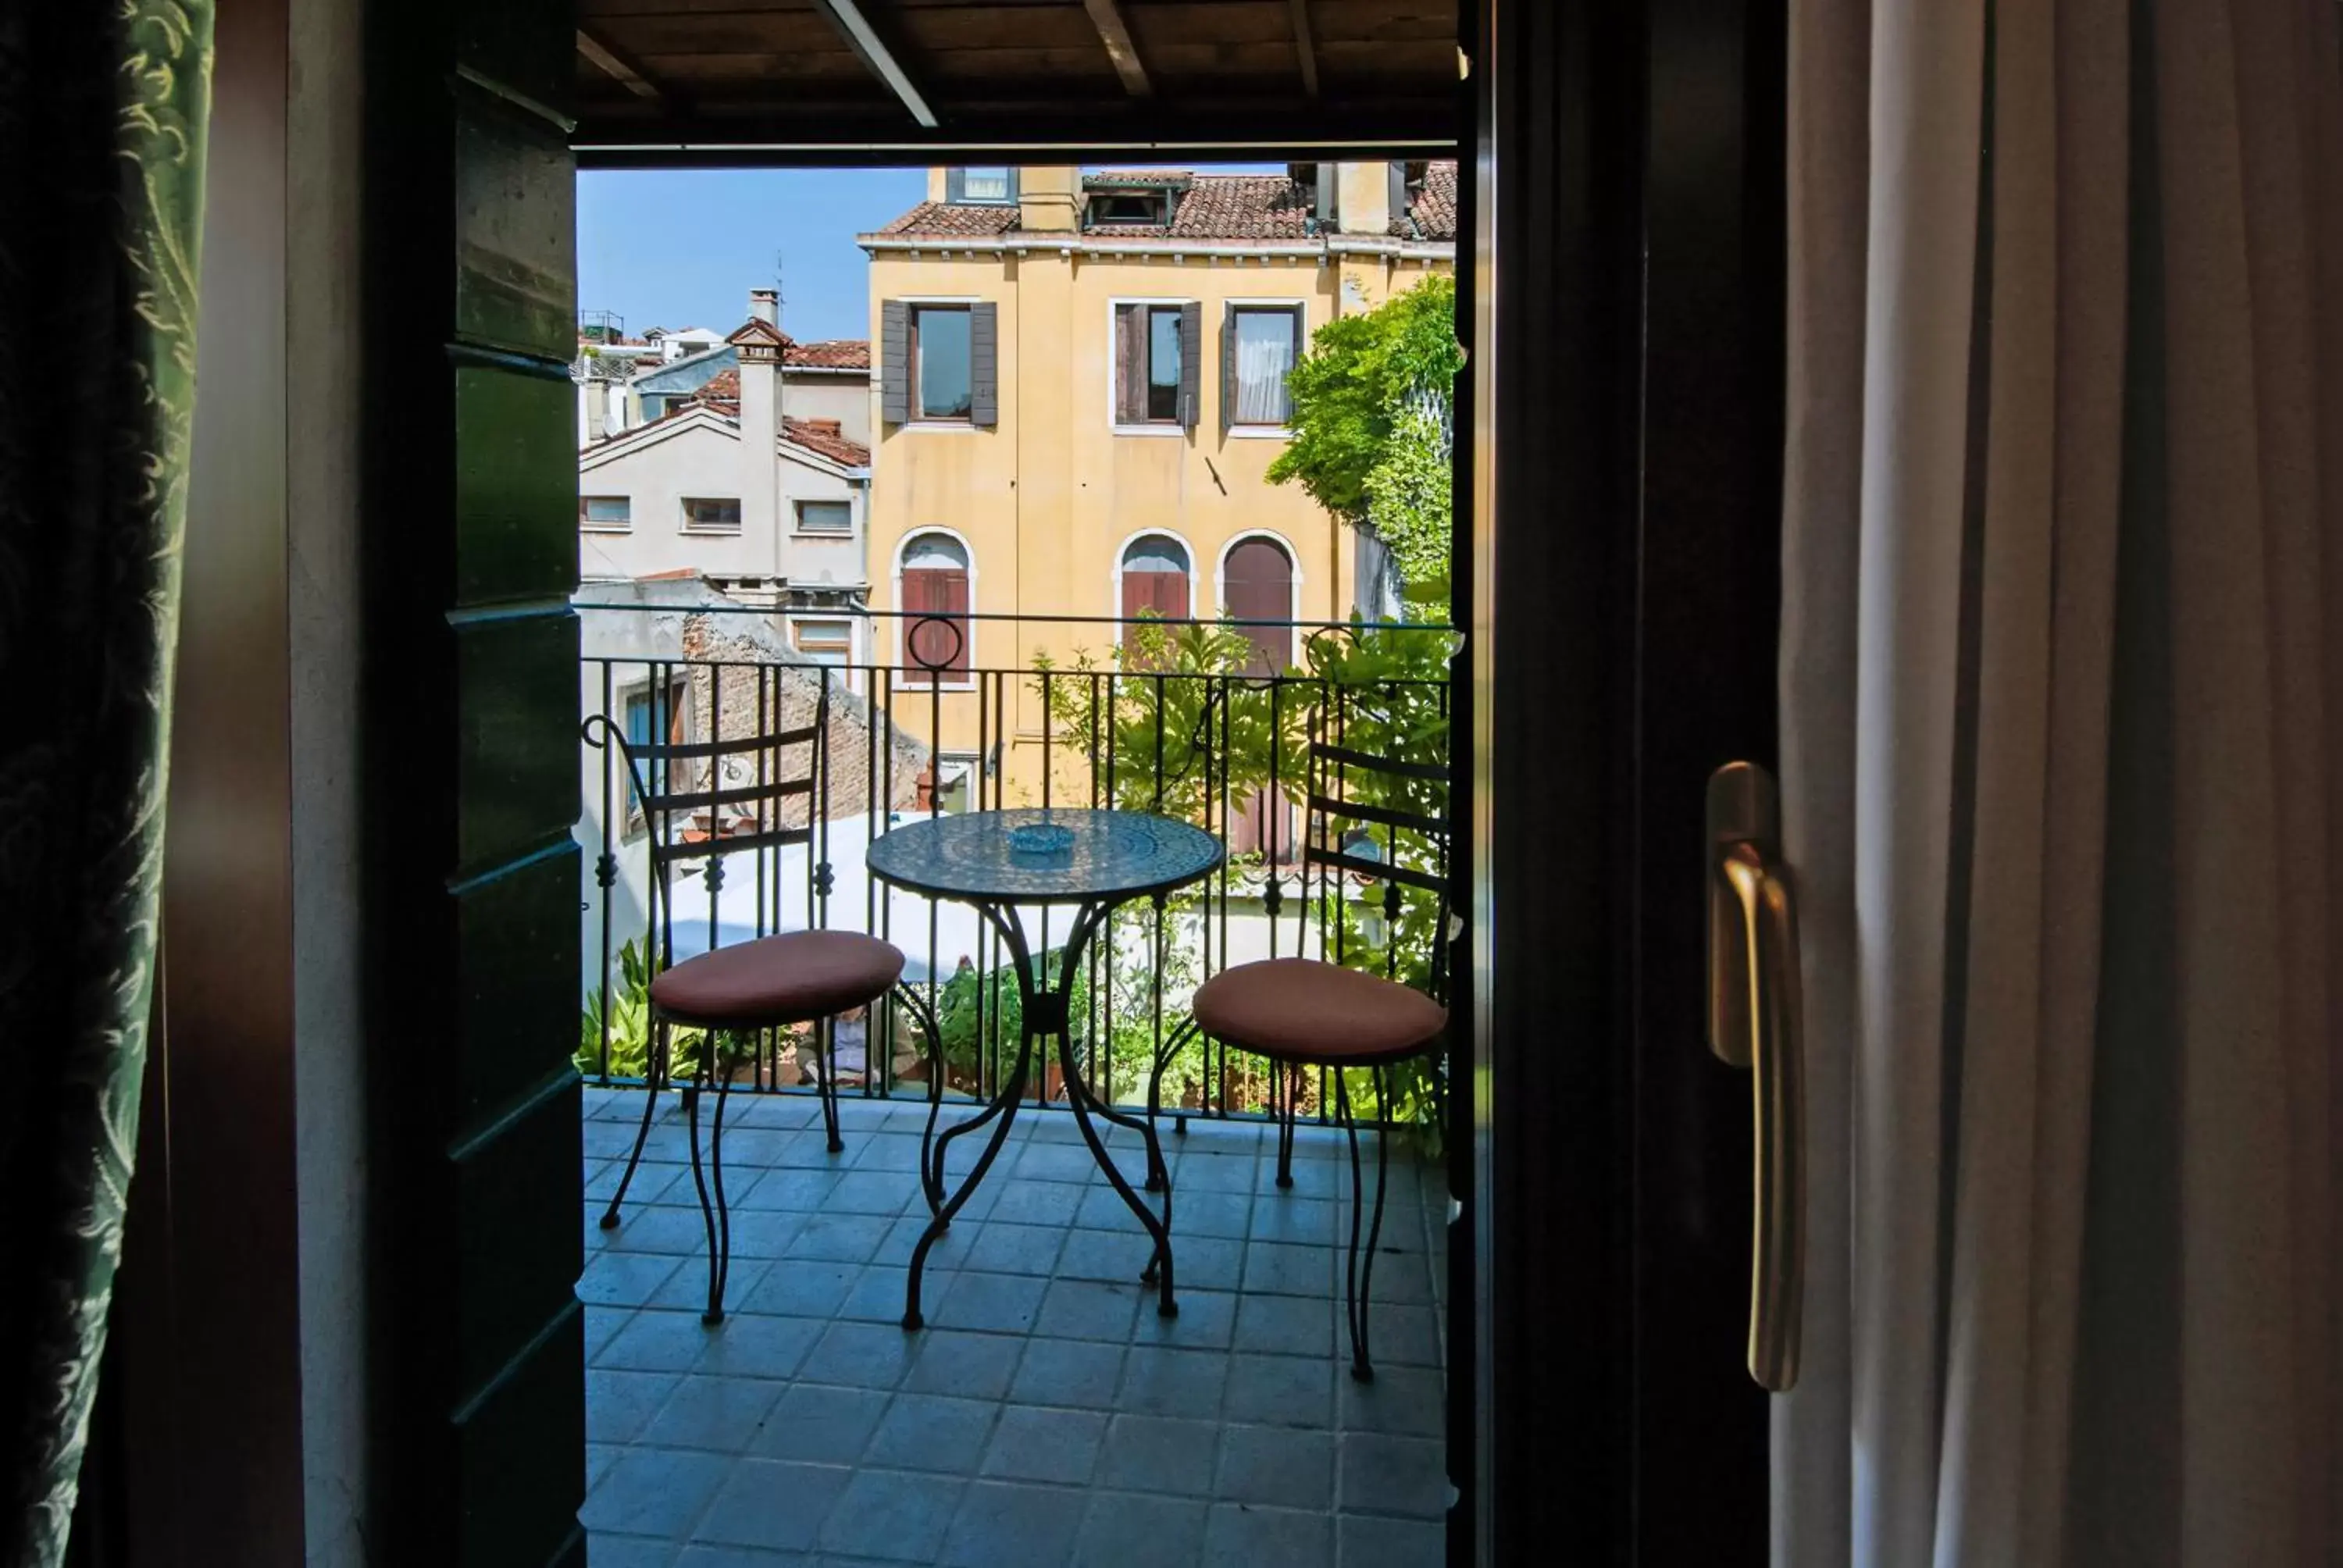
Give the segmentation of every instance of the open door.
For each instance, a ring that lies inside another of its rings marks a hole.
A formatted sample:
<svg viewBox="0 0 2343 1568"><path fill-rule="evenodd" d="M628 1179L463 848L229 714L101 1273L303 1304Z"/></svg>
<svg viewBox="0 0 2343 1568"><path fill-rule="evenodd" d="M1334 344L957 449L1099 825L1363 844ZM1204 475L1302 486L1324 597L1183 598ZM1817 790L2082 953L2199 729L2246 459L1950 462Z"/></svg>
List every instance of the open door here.
<svg viewBox="0 0 2343 1568"><path fill-rule="evenodd" d="M413 1059L376 1053L368 1162L375 1237L374 1527L369 1545L381 1561L501 1568L579 1568L587 1544L574 1514L583 1490L584 1411L577 1185L581 1135L575 1044L578 882L577 675L574 334L574 166L563 115L575 43L566 7L474 0L462 7L373 8L367 42L367 344L365 554L367 689L364 782L371 943L370 1039L414 1040Z"/></svg>
<svg viewBox="0 0 2343 1568"><path fill-rule="evenodd" d="M1760 1563L1766 1553L1766 1399L1747 1371L1751 1228L1751 1085L1707 1048L1705 784L1720 764L1774 762L1782 391L1783 13L1770 6L1488 3L1478 18L1472 705L1475 786L1474 1147L1478 1261L1474 1556L1481 1562Z"/></svg>

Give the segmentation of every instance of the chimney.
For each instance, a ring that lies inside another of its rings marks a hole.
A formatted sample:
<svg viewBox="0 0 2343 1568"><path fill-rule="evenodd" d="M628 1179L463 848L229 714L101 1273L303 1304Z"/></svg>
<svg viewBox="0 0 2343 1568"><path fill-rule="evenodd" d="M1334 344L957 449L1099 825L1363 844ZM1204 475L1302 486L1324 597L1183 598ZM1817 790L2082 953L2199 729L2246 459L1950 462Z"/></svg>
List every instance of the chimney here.
<svg viewBox="0 0 2343 1568"><path fill-rule="evenodd" d="M1027 231L1069 233L1080 228L1081 174L1076 166L1025 166L1019 171L1018 193L1020 211L1019 226Z"/></svg>
<svg viewBox="0 0 2343 1568"><path fill-rule="evenodd" d="M773 572L779 575L781 541L779 511L779 460L777 439L780 427L779 364L781 348L776 318L778 297L774 289L751 289L749 297L750 322L733 334L739 393L742 528L745 540L770 540ZM749 330L761 324L766 334Z"/></svg>
<svg viewBox="0 0 2343 1568"><path fill-rule="evenodd" d="M1336 226L1341 234L1384 236L1393 216L1393 165L1381 161L1367 163L1345 163L1320 166L1322 180L1331 175L1337 180ZM1401 202L1404 202L1403 183L1401 188Z"/></svg>

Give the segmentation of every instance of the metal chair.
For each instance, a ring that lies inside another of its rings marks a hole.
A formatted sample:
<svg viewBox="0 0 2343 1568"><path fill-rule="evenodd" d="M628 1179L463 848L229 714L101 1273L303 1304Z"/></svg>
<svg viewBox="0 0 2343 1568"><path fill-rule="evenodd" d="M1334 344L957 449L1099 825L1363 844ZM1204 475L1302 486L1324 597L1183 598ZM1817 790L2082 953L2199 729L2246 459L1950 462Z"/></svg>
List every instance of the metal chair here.
<svg viewBox="0 0 2343 1568"><path fill-rule="evenodd" d="M1321 957L1279 957L1232 966L1203 982L1190 1009L1195 1028L1229 1047L1265 1058L1273 1065L1272 1106L1278 1128L1278 1185L1291 1188L1295 1122L1303 1073L1314 1068L1332 1079L1336 1114L1349 1142L1353 1196L1346 1274L1346 1307L1355 1380L1372 1382L1369 1312L1373 1266L1383 1220L1388 1168L1387 1132L1377 1132L1374 1204L1362 1249L1363 1181L1358 1133L1348 1079L1353 1070L1370 1073L1379 1111L1387 1110L1390 1067L1443 1049L1449 1012L1443 1003L1451 920L1446 766L1370 754L1325 739L1329 715L1323 709L1312 719L1299 900L1304 924L1315 901ZM1381 885L1384 974L1346 966L1348 878ZM1433 936L1427 994L1395 978L1404 888L1430 898ZM1347 799L1347 786L1360 774L1385 779L1387 798L1438 799L1434 811ZM1151 1119L1156 1112L1168 1050L1156 1061L1149 1099Z"/></svg>
<svg viewBox="0 0 2343 1568"><path fill-rule="evenodd" d="M729 1256L729 1227L721 1162L723 1113L732 1073L723 1056L720 1039L814 1024L820 1094L830 1153L843 1151L836 1102L835 1040L828 1020L894 994L925 1024L931 1047L940 1037L922 998L900 981L906 957L890 942L859 932L820 929L833 877L827 857L829 679L825 672L810 726L694 742L629 739L602 713L583 721L582 739L598 749L614 746L622 759L645 825L650 869L649 920L657 935L649 994L649 1049L643 1118L624 1172L599 1223L606 1230L619 1225L621 1206L640 1161L661 1091L671 1079L673 1030L698 1029L702 1046L683 1091L694 1180L709 1239L710 1276L705 1324L721 1323ZM718 906L726 858L807 847L807 912L814 926L718 948ZM678 963L673 960L674 867L689 860L705 861L709 950ZM716 1092L707 1172L703 1171L699 1134L699 1096L711 1085ZM606 854L598 871L606 897L617 879L615 857ZM808 764L801 773L784 769L784 757L803 747ZM727 784L726 769L755 774L752 779ZM769 707L760 686L759 721Z"/></svg>

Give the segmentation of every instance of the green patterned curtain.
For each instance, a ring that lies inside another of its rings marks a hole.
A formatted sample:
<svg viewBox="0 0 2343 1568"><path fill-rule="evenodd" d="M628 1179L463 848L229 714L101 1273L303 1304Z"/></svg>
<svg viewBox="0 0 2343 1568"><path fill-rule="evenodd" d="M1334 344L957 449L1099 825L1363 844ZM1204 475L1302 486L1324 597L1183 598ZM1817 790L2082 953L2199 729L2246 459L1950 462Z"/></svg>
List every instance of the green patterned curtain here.
<svg viewBox="0 0 2343 1568"><path fill-rule="evenodd" d="M97 1378L132 1169L154 970L182 530L195 387L197 256L213 45L210 0L75 0L0 6L0 1181L9 1214L0 1273L1 1563L53 1568L63 1557Z"/></svg>

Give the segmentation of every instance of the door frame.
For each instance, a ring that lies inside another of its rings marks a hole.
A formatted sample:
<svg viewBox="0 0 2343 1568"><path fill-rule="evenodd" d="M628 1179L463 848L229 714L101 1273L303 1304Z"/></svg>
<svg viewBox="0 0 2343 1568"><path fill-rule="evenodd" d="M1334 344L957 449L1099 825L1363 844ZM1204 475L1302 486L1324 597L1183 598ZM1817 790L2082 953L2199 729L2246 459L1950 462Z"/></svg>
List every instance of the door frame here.
<svg viewBox="0 0 2343 1568"><path fill-rule="evenodd" d="M1473 1300L1476 1560L1615 1562L1761 1563L1767 1549L1767 1407L1741 1363L1748 1275L1749 1091L1704 1048L1703 794L1708 770L1733 758L1774 761L1779 579L1785 14L1780 4L1688 0L1483 0L1472 18L1475 110L1470 713L1473 777L1473 1191L1486 1193L1472 1250L1488 1271Z"/></svg>

